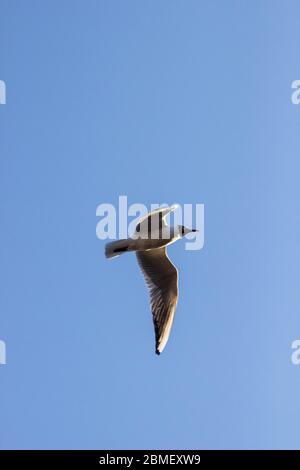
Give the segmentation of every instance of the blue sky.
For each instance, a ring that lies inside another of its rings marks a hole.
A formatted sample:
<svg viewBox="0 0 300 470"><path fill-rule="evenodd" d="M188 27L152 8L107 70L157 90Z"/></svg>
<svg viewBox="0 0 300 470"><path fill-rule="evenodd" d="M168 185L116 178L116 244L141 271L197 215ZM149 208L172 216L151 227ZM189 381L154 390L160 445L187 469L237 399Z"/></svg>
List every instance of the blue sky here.
<svg viewBox="0 0 300 470"><path fill-rule="evenodd" d="M1 258L0 339L7 343L7 364L0 366L0 447L4 449L97 448L162 449L299 448L300 389L300 367L291 364L291 342L300 338L299 253L299 143L300 107L291 103L291 82L299 78L300 5L298 1L110 1L1 1L0 58L0 78L7 83L7 105L0 105L0 130ZM154 336L146 289L134 256L125 256L109 261L104 258L104 242L96 239L96 206L103 202L116 204L120 195L127 194L129 203L205 203L205 244L202 251L185 251L183 242L169 247L169 255L180 271L180 296L172 336L161 357L154 355Z"/></svg>

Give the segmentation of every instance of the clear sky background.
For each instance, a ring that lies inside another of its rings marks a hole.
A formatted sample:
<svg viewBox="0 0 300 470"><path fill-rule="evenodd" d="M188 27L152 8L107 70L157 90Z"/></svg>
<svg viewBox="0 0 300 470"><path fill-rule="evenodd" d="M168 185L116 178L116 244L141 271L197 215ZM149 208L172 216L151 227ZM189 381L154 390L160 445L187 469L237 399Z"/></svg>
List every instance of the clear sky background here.
<svg viewBox="0 0 300 470"><path fill-rule="evenodd" d="M91 448L210 449L247 448L300 448L300 367L291 363L291 341L300 338L300 304L299 141L300 107L291 103L291 81L299 79L300 7L299 1L199 1L186 0L66 1L0 0L0 78L7 83L7 104L0 107L0 159L1 257L0 338L7 344L7 364L0 367L0 448L5 449ZM154 355L154 335L146 287L132 254L108 261L104 257L104 242L96 239L96 206L105 201L116 205L121 194L128 196L128 203L205 203L205 246L200 252L185 251L183 241L169 247L169 255L180 270L180 296L172 336L162 356Z"/></svg>

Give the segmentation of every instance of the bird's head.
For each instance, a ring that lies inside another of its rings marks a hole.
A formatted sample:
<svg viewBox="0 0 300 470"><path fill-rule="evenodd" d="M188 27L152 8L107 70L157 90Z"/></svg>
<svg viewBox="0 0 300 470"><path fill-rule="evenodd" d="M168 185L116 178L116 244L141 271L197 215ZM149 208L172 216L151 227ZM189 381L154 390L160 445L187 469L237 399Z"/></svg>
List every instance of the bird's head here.
<svg viewBox="0 0 300 470"><path fill-rule="evenodd" d="M191 229L186 227L182 225L179 225L178 227L179 233L181 236L182 237L183 237L189 233L193 232L197 232L199 231L195 229Z"/></svg>

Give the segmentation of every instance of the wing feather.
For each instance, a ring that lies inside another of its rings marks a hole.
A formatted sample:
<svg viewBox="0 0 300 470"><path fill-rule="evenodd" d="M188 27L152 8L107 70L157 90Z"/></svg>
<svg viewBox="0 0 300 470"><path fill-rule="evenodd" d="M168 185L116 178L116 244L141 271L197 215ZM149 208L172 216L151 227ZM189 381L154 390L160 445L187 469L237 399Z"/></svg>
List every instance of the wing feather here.
<svg viewBox="0 0 300 470"><path fill-rule="evenodd" d="M155 231L155 229L161 229L167 225L165 220L168 214L176 210L178 206L177 204L167 207L162 207L154 210L148 213L144 216L140 218L138 224L136 225L135 232L138 234L143 234L141 233L150 234L151 230Z"/></svg>
<svg viewBox="0 0 300 470"><path fill-rule="evenodd" d="M178 273L176 268L168 258L165 247L146 251L140 251L136 252L137 259L144 276L150 292L150 303L152 312L155 331L156 345L156 353L160 354L163 350L168 340L174 318L178 297Z"/></svg>

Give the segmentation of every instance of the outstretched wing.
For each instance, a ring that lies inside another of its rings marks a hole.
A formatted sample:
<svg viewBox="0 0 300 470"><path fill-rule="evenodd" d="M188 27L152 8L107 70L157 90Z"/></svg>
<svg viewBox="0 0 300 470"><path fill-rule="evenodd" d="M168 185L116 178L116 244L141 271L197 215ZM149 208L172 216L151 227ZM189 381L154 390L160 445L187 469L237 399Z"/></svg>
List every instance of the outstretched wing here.
<svg viewBox="0 0 300 470"><path fill-rule="evenodd" d="M165 221L167 215L177 209L178 205L175 204L171 206L157 209L148 213L144 216L140 218L135 230L137 234L149 234L153 231L157 231L163 227L167 225Z"/></svg>
<svg viewBox="0 0 300 470"><path fill-rule="evenodd" d="M174 318L178 297L178 275L176 267L173 265L167 255L165 247L147 251L140 251L136 252L137 259L150 291L150 302L155 330L156 344L156 353L160 354L163 350L168 340Z"/></svg>

